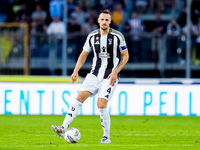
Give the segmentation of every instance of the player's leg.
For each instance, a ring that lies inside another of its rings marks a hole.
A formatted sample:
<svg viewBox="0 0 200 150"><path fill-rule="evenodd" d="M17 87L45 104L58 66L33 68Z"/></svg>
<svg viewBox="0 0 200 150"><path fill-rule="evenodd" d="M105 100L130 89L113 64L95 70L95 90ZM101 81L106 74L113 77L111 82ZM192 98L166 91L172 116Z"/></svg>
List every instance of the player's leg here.
<svg viewBox="0 0 200 150"><path fill-rule="evenodd" d="M98 88L98 80L95 75L89 74L88 74L85 79L79 91L79 93L75 101L71 106L67 113L62 125L63 126L60 126L52 125L52 130L57 133L58 136L62 137L64 133L70 124L78 114L83 103L90 95L95 94Z"/></svg>
<svg viewBox="0 0 200 150"><path fill-rule="evenodd" d="M98 98L97 105L99 110L100 116L100 118L102 126L104 132L103 137L101 141L101 143L111 143L110 138L110 116L108 112L107 107L108 100L102 98Z"/></svg>
<svg viewBox="0 0 200 150"><path fill-rule="evenodd" d="M103 137L101 141L101 143L111 143L110 138L110 115L109 115L107 107L108 101L110 101L115 90L118 82L118 79L114 86L111 86L110 83L110 79L104 79L102 83L98 93L99 97L97 102L98 110L99 108L101 122L104 133Z"/></svg>
<svg viewBox="0 0 200 150"><path fill-rule="evenodd" d="M80 91L75 101L71 106L67 113L63 122L62 126L51 125L53 126L51 127L54 132L56 132L59 137L62 137L64 133L70 124L76 117L78 114L83 103L92 93L91 93L87 91Z"/></svg>
<svg viewBox="0 0 200 150"><path fill-rule="evenodd" d="M73 103L75 104L72 104L70 109L68 111L65 118L62 126L63 126L65 130L67 129L71 122L75 119L78 114L80 110L82 105L84 102L92 93L88 91L80 91L77 97L75 102Z"/></svg>

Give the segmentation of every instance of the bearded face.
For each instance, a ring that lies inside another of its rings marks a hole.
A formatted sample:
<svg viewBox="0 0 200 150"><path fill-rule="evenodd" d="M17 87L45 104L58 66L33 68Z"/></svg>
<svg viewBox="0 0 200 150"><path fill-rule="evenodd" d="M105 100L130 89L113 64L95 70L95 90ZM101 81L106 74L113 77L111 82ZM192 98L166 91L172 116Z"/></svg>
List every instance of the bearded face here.
<svg viewBox="0 0 200 150"><path fill-rule="evenodd" d="M111 21L111 16L109 14L101 13L99 16L98 21L99 25L102 30L107 30L109 28Z"/></svg>

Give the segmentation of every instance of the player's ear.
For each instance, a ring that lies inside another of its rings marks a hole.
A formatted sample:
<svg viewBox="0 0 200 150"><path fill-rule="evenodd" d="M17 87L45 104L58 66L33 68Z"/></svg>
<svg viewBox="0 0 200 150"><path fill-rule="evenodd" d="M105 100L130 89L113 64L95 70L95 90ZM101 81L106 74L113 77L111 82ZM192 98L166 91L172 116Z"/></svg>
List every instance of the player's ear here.
<svg viewBox="0 0 200 150"><path fill-rule="evenodd" d="M100 23L100 19L98 17L98 23Z"/></svg>
<svg viewBox="0 0 200 150"><path fill-rule="evenodd" d="M110 25L112 21L110 19L109 21L109 25Z"/></svg>

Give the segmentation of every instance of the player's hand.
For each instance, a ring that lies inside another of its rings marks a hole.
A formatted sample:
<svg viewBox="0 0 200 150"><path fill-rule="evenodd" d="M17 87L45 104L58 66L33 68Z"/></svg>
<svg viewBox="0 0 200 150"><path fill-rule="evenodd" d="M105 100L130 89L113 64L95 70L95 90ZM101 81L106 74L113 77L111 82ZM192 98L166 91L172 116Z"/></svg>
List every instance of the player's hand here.
<svg viewBox="0 0 200 150"><path fill-rule="evenodd" d="M111 72L107 78L108 80L110 77L110 85L113 86L114 86L114 85L117 81L117 73L112 72L112 74Z"/></svg>
<svg viewBox="0 0 200 150"><path fill-rule="evenodd" d="M76 80L77 82L78 74L77 72L73 72L71 76L72 84L73 82L73 85Z"/></svg>

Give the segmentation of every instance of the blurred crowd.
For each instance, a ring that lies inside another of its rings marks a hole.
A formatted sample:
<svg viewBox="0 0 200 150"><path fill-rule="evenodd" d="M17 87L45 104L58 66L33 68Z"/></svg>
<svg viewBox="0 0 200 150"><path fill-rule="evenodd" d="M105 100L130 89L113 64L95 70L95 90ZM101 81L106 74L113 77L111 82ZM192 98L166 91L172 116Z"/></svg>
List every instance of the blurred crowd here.
<svg viewBox="0 0 200 150"><path fill-rule="evenodd" d="M63 12L64 8L64 0L0 0L0 22L18 22L23 23L25 22L29 24L29 29L31 34L41 33L45 33L48 35L56 34L58 39L62 37L66 30L70 33L75 33L77 32L86 35L93 30L98 28L97 18L100 10L104 9L108 9L112 12L113 16L111 27L123 32L125 35L128 34L132 37L127 39L127 43L133 54L133 58L130 58L135 62L140 62L140 52L141 44L140 35L144 33L150 33L154 35L151 41L152 59L157 62L158 56L158 49L160 42L159 35L165 34L171 37L168 42L175 50L172 52L177 53L177 46L174 46L174 42L178 43L179 39L177 37L182 34L186 34L188 30L192 30L191 31L192 35L196 36L196 40L197 48L200 48L200 0L191 0L191 28L189 29L188 28L186 24L187 10L186 0L67 0L67 30L65 27Z"/></svg>
<svg viewBox="0 0 200 150"><path fill-rule="evenodd" d="M113 14L113 18L112 27L117 29L121 31L125 30L127 32L129 24L130 28L130 33L136 32L134 28L137 26L141 27L138 32L143 31L148 31L153 30L154 27L144 23L144 21L153 20L155 23L159 17L157 17L157 14L163 15L167 14L172 16L172 20L176 19L178 24L182 29L186 23L186 0L122 0L67 0L67 13L68 31L72 32L76 31L80 31L84 33L87 33L94 29L98 27L97 20L98 14L100 10L105 9L109 9ZM33 32L40 31L46 31L49 26L54 22L59 22L63 23L63 18L64 0L0 0L0 22L26 22L30 25L30 29L33 29ZM200 4L199 0L191 0L191 17L192 15L191 21L192 25L198 25L199 20ZM146 19L142 20L139 16L145 15L145 13L147 17L149 14L153 14L153 19ZM65 32L63 31L58 31L59 32ZM56 30L53 32L58 32Z"/></svg>

